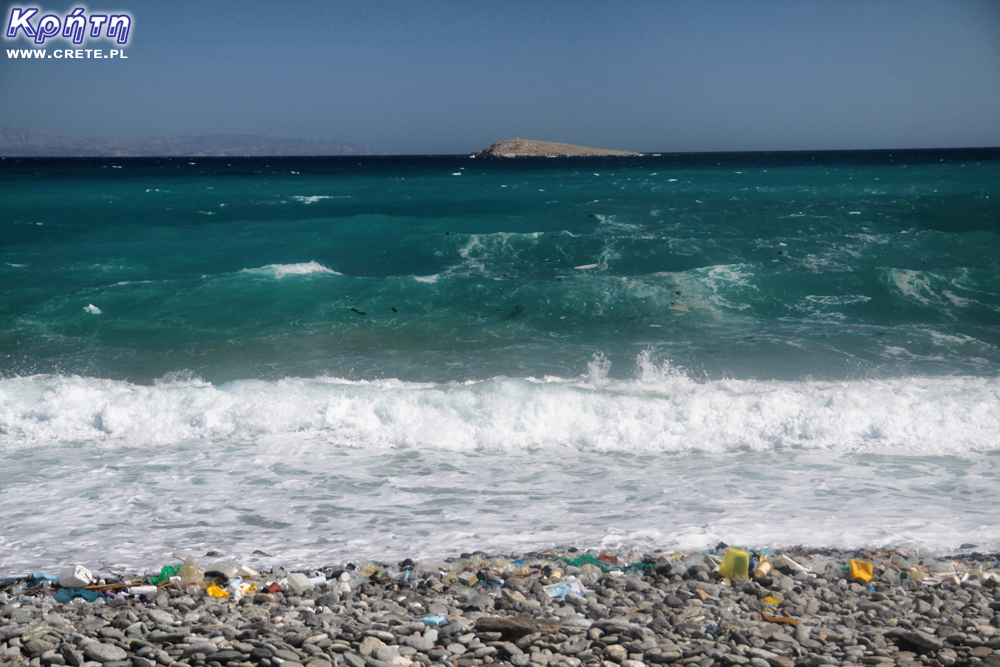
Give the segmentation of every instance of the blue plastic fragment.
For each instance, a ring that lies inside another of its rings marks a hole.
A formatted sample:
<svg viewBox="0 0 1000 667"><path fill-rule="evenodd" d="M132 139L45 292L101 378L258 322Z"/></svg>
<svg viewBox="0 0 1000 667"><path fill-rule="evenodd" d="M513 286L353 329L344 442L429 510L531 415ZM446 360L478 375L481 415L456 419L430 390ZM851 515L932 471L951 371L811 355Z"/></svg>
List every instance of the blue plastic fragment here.
<svg viewBox="0 0 1000 667"><path fill-rule="evenodd" d="M448 623L448 618L445 616L430 616L421 618L420 621L429 626L433 627L440 626L444 625Z"/></svg>
<svg viewBox="0 0 1000 667"><path fill-rule="evenodd" d="M45 580L53 582L57 582L59 579L59 577L55 575L51 575L43 573L32 573L29 578L33 581L41 581Z"/></svg>
<svg viewBox="0 0 1000 667"><path fill-rule="evenodd" d="M76 598L81 597L88 601L93 601L100 597L100 593L81 588L61 588L55 593L55 602L68 602Z"/></svg>

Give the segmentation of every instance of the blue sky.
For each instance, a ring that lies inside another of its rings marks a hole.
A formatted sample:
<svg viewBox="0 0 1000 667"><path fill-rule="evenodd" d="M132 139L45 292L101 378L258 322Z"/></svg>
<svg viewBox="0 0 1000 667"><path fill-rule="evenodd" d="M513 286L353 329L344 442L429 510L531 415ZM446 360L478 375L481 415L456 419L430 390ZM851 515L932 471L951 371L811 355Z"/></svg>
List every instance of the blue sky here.
<svg viewBox="0 0 1000 667"><path fill-rule="evenodd" d="M0 40L0 126L109 138L218 133L258 133L364 142L376 150L403 153L467 153L504 138L520 137L640 151L728 151L1000 146L1000 3L995 0L897 0L619 1L332 0L276 2L91 0L87 3L47 0L39 3L4 3L3 28L13 7L39 6L46 13L64 14L75 8L129 11L134 21L123 60L11 59L5 49L34 47L27 39ZM69 46L54 38L44 44L49 50ZM112 48L106 39L83 46Z"/></svg>

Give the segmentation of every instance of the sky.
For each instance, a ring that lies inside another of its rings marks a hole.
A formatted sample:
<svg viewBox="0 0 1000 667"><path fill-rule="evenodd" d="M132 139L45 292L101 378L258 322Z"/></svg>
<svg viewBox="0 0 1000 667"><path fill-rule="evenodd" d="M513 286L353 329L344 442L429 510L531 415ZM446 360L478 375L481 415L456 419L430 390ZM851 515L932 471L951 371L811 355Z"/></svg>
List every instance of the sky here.
<svg viewBox="0 0 1000 667"><path fill-rule="evenodd" d="M54 37L38 46L28 39L0 37L0 126L102 138L132 138L220 133L247 133L361 142L376 151L409 154L463 154L515 137L644 152L865 149L1000 146L1000 0L617 0L292 0L280 2L257 0L116 0L1 2L4 31L14 8L39 7L39 13L63 16L80 6L89 14L128 12L134 21L124 47L102 37L76 46ZM8 57L9 49L121 49L127 58L25 59Z"/></svg>

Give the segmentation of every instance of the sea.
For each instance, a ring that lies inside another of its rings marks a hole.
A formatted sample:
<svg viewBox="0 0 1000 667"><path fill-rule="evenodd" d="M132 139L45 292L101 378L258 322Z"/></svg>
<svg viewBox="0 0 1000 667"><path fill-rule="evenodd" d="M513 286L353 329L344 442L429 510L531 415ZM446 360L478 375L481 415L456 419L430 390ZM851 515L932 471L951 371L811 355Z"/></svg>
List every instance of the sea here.
<svg viewBox="0 0 1000 667"><path fill-rule="evenodd" d="M1000 547L1000 149L833 152L651 154L634 157L486 159L463 156L324 157L320 158L2 159L0 172L0 574L13 575L80 564L92 569L149 568L214 551L243 562L275 561L289 566L578 549L638 554L712 548L721 542L752 548L787 546L989 551Z"/></svg>

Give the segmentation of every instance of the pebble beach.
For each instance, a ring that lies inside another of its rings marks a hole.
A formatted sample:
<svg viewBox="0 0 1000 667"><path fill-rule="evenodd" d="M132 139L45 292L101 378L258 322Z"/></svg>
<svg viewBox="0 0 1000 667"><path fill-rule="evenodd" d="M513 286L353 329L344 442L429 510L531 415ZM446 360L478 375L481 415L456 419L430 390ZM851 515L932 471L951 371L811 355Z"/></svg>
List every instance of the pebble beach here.
<svg viewBox="0 0 1000 667"><path fill-rule="evenodd" d="M91 573L80 565L61 574L0 578L0 664L87 667L405 667L507 665L518 667L641 667L645 665L744 665L780 667L850 664L881 665L1000 665L1000 555L969 552L944 556L912 551L848 552L796 548L753 552L720 547L712 551L638 555L575 550L500 556L476 553L439 561L346 563L312 570L255 570L212 553L149 573ZM749 576L726 576L742 554L754 559L743 570Z"/></svg>

